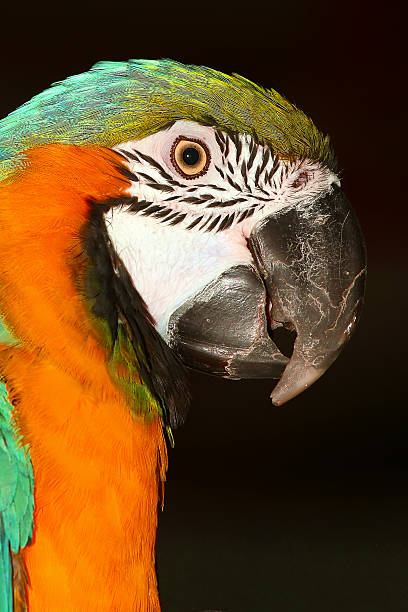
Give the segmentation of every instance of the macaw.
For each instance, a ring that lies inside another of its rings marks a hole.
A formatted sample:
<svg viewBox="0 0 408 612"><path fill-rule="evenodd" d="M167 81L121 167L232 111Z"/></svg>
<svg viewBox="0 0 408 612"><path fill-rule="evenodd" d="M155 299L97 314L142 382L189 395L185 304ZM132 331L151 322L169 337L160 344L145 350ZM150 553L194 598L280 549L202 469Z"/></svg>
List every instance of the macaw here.
<svg viewBox="0 0 408 612"><path fill-rule="evenodd" d="M225 378L279 378L271 396L273 403L281 405L308 387L332 364L355 328L363 300L366 265L364 241L356 218L342 190L330 138L321 134L310 118L274 90L266 90L239 76L168 60L132 60L126 63L104 62L54 85L0 121L0 611L160 610L155 571L155 535L167 464L166 442L185 417L189 400L185 366ZM282 326L297 332L292 357L284 356L274 341L274 330Z"/></svg>

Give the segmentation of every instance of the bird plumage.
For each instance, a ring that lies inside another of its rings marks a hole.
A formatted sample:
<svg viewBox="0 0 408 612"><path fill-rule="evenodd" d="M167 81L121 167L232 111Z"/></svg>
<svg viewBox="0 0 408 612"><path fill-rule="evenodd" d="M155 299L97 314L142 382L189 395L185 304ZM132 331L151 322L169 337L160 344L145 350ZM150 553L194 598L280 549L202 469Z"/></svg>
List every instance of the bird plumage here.
<svg viewBox="0 0 408 612"><path fill-rule="evenodd" d="M166 454L161 423L157 413L157 400L148 393L138 398L138 410L130 411L128 400L112 380L106 366L106 347L79 287L72 274L80 265L85 275L89 262L81 239L92 206L87 197L92 193L95 201L120 193L128 184L118 168L116 153L101 149L51 145L38 148L27 154L28 169L0 190L0 240L1 311L6 312L9 329L21 341L18 346L3 346L0 352L0 369L4 381L2 398L13 404L13 425L24 443L29 440L29 456L19 451L9 429L7 443L20 462L32 460L35 474L35 521L34 543L24 549L24 559L33 589L29 590L29 605L32 610L91 609L97 596L100 609L158 609L154 565L154 549L158 492L165 472ZM26 545L32 526L32 503L25 503L23 516L16 516L13 494L7 495L7 472L1 471L1 491L6 503L2 516L7 536L15 552ZM10 414L3 400L4 420L7 425ZM16 528L24 518L22 535ZM76 575L75 586L70 585L70 577ZM16 485L17 475L9 486ZM86 588L89 582L95 591Z"/></svg>
<svg viewBox="0 0 408 612"><path fill-rule="evenodd" d="M34 489L34 479L28 446L21 443L20 437L11 420L12 408L4 382L0 382L0 578L0 610L6 611L12 608L12 578L13 570L10 552L16 555L24 548L31 539L33 527Z"/></svg>
<svg viewBox="0 0 408 612"><path fill-rule="evenodd" d="M267 335L265 287L247 243L256 221L289 203L298 208L334 191L336 160L328 137L321 134L308 117L274 90L266 90L241 77L167 60L131 60L127 62L101 62L84 74L72 76L44 91L0 121L0 571L0 611L10 612L14 608L33 610L134 610L150 612L160 610L154 564L156 512L167 469L165 434L184 420L189 400L184 366L152 313L167 309L165 324L187 298L193 300L193 327L202 351L193 364L206 361L205 369L226 375L230 366L251 374L276 359L269 373L281 372L287 361ZM226 338L217 318L194 318L194 297L207 287L212 288L216 313L227 303L216 291L220 276L228 289L230 282L243 283L236 315L229 318L231 346L217 346L217 340ZM210 155L195 179L178 171L170 156L186 130L194 143L194 125L198 128L202 150L213 145L213 158L221 159L225 169L210 167ZM169 272L164 254L155 259L149 251L152 243L170 249L169 228L174 230L173 269ZM142 152L156 135L168 140L168 165L154 157L155 147ZM159 277L170 300L155 308L147 288ZM145 250L134 267L127 251L138 240ZM242 342L235 325L244 312L245 318ZM165 285L171 271L174 283ZM145 280L150 264L150 285Z"/></svg>
<svg viewBox="0 0 408 612"><path fill-rule="evenodd" d="M100 62L87 72L69 77L34 97L0 122L0 178L24 161L18 154L27 149L43 144L56 142L82 145L95 144L110 147L127 140L143 138L159 131L172 122L184 119L207 125L213 125L222 130L251 134L260 142L269 145L280 157L291 158L307 157L319 160L331 168L335 166L334 154L328 137L321 134L310 118L273 89L265 89L238 75L230 76L209 68L200 66L188 66L172 60L131 60L127 62Z"/></svg>

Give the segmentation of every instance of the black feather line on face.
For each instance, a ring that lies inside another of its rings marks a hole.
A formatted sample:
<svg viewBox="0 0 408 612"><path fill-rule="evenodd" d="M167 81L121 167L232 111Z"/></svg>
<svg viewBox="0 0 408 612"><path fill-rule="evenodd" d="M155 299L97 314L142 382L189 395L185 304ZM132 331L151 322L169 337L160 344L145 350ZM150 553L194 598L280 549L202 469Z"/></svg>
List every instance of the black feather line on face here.
<svg viewBox="0 0 408 612"><path fill-rule="evenodd" d="M221 142L225 144L226 140L226 136L223 132L219 130L215 130L216 134Z"/></svg>
<svg viewBox="0 0 408 612"><path fill-rule="evenodd" d="M246 165L245 160L244 160L241 166L241 174L243 178L245 185L246 188L249 193L253 193L252 192L251 188L248 182L247 166Z"/></svg>
<svg viewBox="0 0 408 612"><path fill-rule="evenodd" d="M242 144L241 139L238 138L236 144L236 164L238 164L242 150Z"/></svg>
<svg viewBox="0 0 408 612"><path fill-rule="evenodd" d="M239 185L233 181L233 180L228 174L226 177L227 180L230 184L235 189L240 192L242 191Z"/></svg>
<svg viewBox="0 0 408 612"><path fill-rule="evenodd" d="M147 183L147 186L153 189L161 191L166 193L170 193L174 191L173 187L169 185L160 184L156 183Z"/></svg>
<svg viewBox="0 0 408 612"><path fill-rule="evenodd" d="M221 153L224 153L225 149L225 146L223 138L221 133L216 130L215 131L214 133L216 141L221 151Z"/></svg>
<svg viewBox="0 0 408 612"><path fill-rule="evenodd" d="M207 187L210 188L211 188L215 190L221 191L225 191L227 190L223 187L212 184L208 184Z"/></svg>
<svg viewBox="0 0 408 612"><path fill-rule="evenodd" d="M121 149L120 152L123 157L128 160L132 160L140 162L141 159L146 162L159 173L160 176L167 181L171 185L179 187L183 187L183 185L176 180L168 173L164 169L155 159L141 152L142 151L133 150L133 152L126 151ZM139 175L153 182L158 182L151 177L141 172L140 171ZM137 179L136 175L133 176Z"/></svg>
<svg viewBox="0 0 408 612"><path fill-rule="evenodd" d="M225 147L223 155L226 159L228 157L229 153L230 140L228 136L229 135L226 135L225 142Z"/></svg>
<svg viewBox="0 0 408 612"><path fill-rule="evenodd" d="M255 183L256 187L259 187L259 180L261 172L261 168L259 165L256 170L255 177Z"/></svg>
<svg viewBox="0 0 408 612"><path fill-rule="evenodd" d="M278 169L280 164L279 159L276 157L274 161L273 166L269 174L269 179L270 181Z"/></svg>
<svg viewBox="0 0 408 612"><path fill-rule="evenodd" d="M143 172L141 172L139 171L138 173L140 177L141 177L146 181L149 183L156 183L155 179L151 176Z"/></svg>
<svg viewBox="0 0 408 612"><path fill-rule="evenodd" d="M161 219L164 217L168 215L172 212L172 209L165 207L160 210L160 211L155 213L154 216L156 218Z"/></svg>
<svg viewBox="0 0 408 612"><path fill-rule="evenodd" d="M258 146L254 144L247 164L247 169L250 170L252 166L256 156L258 150Z"/></svg>
<svg viewBox="0 0 408 612"><path fill-rule="evenodd" d="M245 160L244 160L241 165L241 175L244 180L245 184L247 181L247 169Z"/></svg>
<svg viewBox="0 0 408 612"><path fill-rule="evenodd" d="M162 210L162 208L160 205L154 204L153 203L147 208L146 209L142 214L144 216L148 216L158 212Z"/></svg>
<svg viewBox="0 0 408 612"><path fill-rule="evenodd" d="M157 170L161 177L168 181L172 185L180 187L184 186L176 180L168 173L164 169L155 159L139 151L138 152L139 157L149 164L152 167Z"/></svg>
<svg viewBox="0 0 408 612"><path fill-rule="evenodd" d="M163 412L165 424L175 428L184 422L188 409L190 398L185 367L174 351L168 346L154 327L154 323L143 300L134 285L124 265L111 244L103 217L105 207L97 203L92 204L89 221L82 234L83 249L91 264L82 289L85 298L91 305L92 312L95 317L107 323L111 334L112 349L116 340L119 326L130 339L139 363L139 373L140 377L151 393L159 402ZM95 296L95 279L98 290Z"/></svg>
<svg viewBox="0 0 408 612"><path fill-rule="evenodd" d="M136 213L146 209L147 208L151 205L151 202L149 202L145 200L140 200L140 201L136 198L134 198L134 200L128 208L127 211Z"/></svg>
<svg viewBox="0 0 408 612"><path fill-rule="evenodd" d="M132 171L127 168L122 164L117 165L117 169L122 176L126 179L132 181L137 181L138 177Z"/></svg>
<svg viewBox="0 0 408 612"><path fill-rule="evenodd" d="M176 225L182 222L187 218L188 214L168 207L163 204L159 204L144 200L140 200L136 197L123 196L116 198L111 198L102 203L98 203L98 209L105 213L112 207L126 208L126 212L135 213L139 213L144 217L152 217L170 226ZM252 204L248 204L250 208L232 213L219 214L216 216L210 213L207 217L203 214L195 218L185 229L190 230L202 223L197 229L208 232L214 229L218 232L229 228L237 218L238 223L254 213L256 208L262 207L261 202L270 200L256 196L256 202ZM206 205L206 209L223 208L227 208L248 200L244 196L230 201L217 201ZM209 196L203 196L200 198L186 198L181 201L195 204L205 204ZM171 199L178 198L182 199L179 195L165 200L165 202Z"/></svg>
<svg viewBox="0 0 408 612"><path fill-rule="evenodd" d="M173 220L168 224L172 226L173 226L183 221L187 215L185 214L187 213L179 213L177 217L173 218ZM168 220L167 218L166 221Z"/></svg>
<svg viewBox="0 0 408 612"><path fill-rule="evenodd" d="M180 212L177 211L173 212L170 216L166 218L166 221L169 221L175 218L180 214L178 213Z"/></svg>
<svg viewBox="0 0 408 612"><path fill-rule="evenodd" d="M196 204L203 202L201 197L189 196L191 197L182 198L182 201L187 203Z"/></svg>
<svg viewBox="0 0 408 612"><path fill-rule="evenodd" d="M191 224L187 226L187 229L191 229L193 228L200 223L203 218L202 214L201 216L197 217Z"/></svg>
<svg viewBox="0 0 408 612"><path fill-rule="evenodd" d="M210 215L208 218L204 220L204 222L200 225L199 229L203 229L212 218Z"/></svg>
<svg viewBox="0 0 408 612"><path fill-rule="evenodd" d="M218 228L217 231L222 231L227 228L231 225L234 219L235 213L230 214L232 215L228 215L223 219Z"/></svg>
<svg viewBox="0 0 408 612"><path fill-rule="evenodd" d="M219 222L221 218L221 215L217 215L206 229L207 232L212 231L216 226Z"/></svg>
<svg viewBox="0 0 408 612"><path fill-rule="evenodd" d="M260 167L260 173L262 173L266 166L270 158L270 150L267 148L264 153L262 163Z"/></svg>
<svg viewBox="0 0 408 612"><path fill-rule="evenodd" d="M235 205L244 201L246 201L246 198L236 198L236 199L228 201L218 201L208 204L207 204L206 208L225 207L229 207Z"/></svg>
<svg viewBox="0 0 408 612"><path fill-rule="evenodd" d="M133 152L125 151L127 150L118 149L118 150L125 158L126 159L131 159L135 161L139 161L139 157L136 150L133 154Z"/></svg>
<svg viewBox="0 0 408 612"><path fill-rule="evenodd" d="M238 219L238 223L242 221L248 216L248 212L249 212L248 210L244 210L239 216Z"/></svg>
<svg viewBox="0 0 408 612"><path fill-rule="evenodd" d="M225 177L224 172L217 166L214 166L216 170L223 180Z"/></svg>
<svg viewBox="0 0 408 612"><path fill-rule="evenodd" d="M230 139L233 143L236 148L237 148L240 146L241 142L240 136L237 132L231 131L228 133Z"/></svg>
<svg viewBox="0 0 408 612"><path fill-rule="evenodd" d="M233 223L236 217L236 212L235 212L231 214L230 213L229 218L227 224L222 228L224 229L228 229Z"/></svg>

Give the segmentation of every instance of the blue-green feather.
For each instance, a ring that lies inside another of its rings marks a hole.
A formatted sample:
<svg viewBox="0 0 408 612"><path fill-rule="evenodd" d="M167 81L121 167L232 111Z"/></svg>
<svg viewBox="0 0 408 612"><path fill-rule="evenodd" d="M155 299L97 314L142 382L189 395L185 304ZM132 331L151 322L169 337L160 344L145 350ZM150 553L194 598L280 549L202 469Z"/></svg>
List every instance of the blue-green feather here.
<svg viewBox="0 0 408 612"><path fill-rule="evenodd" d="M32 535L33 528L34 492L34 480L31 462L27 448L19 443L11 423L11 411L12 407L9 401L7 391L4 383L0 381L0 612L12 612L12 575L10 550L16 553L27 545Z"/></svg>

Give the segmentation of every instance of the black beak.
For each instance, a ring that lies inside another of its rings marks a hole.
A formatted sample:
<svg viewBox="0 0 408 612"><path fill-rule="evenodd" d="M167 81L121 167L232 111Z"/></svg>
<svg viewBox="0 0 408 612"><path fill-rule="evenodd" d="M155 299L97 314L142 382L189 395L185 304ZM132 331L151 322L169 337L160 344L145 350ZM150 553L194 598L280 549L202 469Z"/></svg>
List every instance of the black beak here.
<svg viewBox="0 0 408 612"><path fill-rule="evenodd" d="M306 207L284 209L261 221L252 232L249 242L257 267L263 277L272 305L272 319L296 330L297 335L292 356L271 396L272 402L279 406L292 398L308 387L324 373L337 357L353 331L358 320L363 302L366 272L366 253L364 241L358 222L347 199L338 187L334 186L329 194L316 200Z"/></svg>
<svg viewBox="0 0 408 612"><path fill-rule="evenodd" d="M281 378L271 396L273 402L279 405L294 397L320 377L336 358L350 336L357 322L363 301L366 269L366 255L363 236L349 203L339 188L333 187L330 193L303 207L283 209L258 223L249 238L248 245L253 255L254 265L238 265L227 270L197 294L188 300L170 316L166 340L188 366L216 375L233 378ZM267 322L272 315L272 323L281 324L297 332L293 353L290 360L282 354L269 335Z"/></svg>

